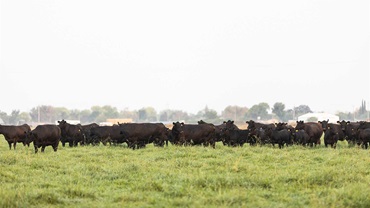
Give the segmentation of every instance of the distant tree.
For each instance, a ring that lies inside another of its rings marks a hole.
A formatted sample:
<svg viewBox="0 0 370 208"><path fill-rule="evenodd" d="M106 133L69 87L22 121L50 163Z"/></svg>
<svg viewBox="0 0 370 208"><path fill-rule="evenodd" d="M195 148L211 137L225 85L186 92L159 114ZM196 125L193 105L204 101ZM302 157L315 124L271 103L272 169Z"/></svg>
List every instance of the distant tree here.
<svg viewBox="0 0 370 208"><path fill-rule="evenodd" d="M259 119L258 118L262 119L266 119L270 116L268 116L268 111L270 108L268 104L263 102L256 105L254 105L249 109L247 114L248 118L255 120Z"/></svg>
<svg viewBox="0 0 370 208"><path fill-rule="evenodd" d="M224 121L225 120L244 121L246 120L248 109L247 107L242 107L238 106L234 105L236 106L228 106L222 111L221 115Z"/></svg>
<svg viewBox="0 0 370 208"><path fill-rule="evenodd" d="M3 121L5 123L9 123L8 120L9 122L9 118L6 112L4 112L0 111L0 117Z"/></svg>
<svg viewBox="0 0 370 208"><path fill-rule="evenodd" d="M131 111L127 108L123 109L125 110L120 111L119 116L121 118L130 118L134 121L138 121L139 120L138 117L139 119L138 115L138 111L132 110L134 111Z"/></svg>
<svg viewBox="0 0 370 208"><path fill-rule="evenodd" d="M300 116L308 113L312 113L312 110L308 107L310 106L304 105L298 105L300 106L296 107L293 108L295 115L296 118Z"/></svg>
<svg viewBox="0 0 370 208"><path fill-rule="evenodd" d="M21 122L27 123L31 121L31 118L28 112L21 112L19 115L19 121L23 121Z"/></svg>
<svg viewBox="0 0 370 208"><path fill-rule="evenodd" d="M157 114L156 110L152 107L147 107L143 108L138 111L139 121L144 122L144 121L147 122L152 122L157 121Z"/></svg>
<svg viewBox="0 0 370 208"><path fill-rule="evenodd" d="M272 109L272 113L274 113L280 120L284 120L285 118L285 114L286 114L284 110L285 109L285 105L281 102L276 102L273 107Z"/></svg>
<svg viewBox="0 0 370 208"><path fill-rule="evenodd" d="M12 110L12 111L9 117L9 124L16 125L17 125L19 120L20 120L19 116L20 112L19 110Z"/></svg>
<svg viewBox="0 0 370 208"><path fill-rule="evenodd" d="M32 108L30 111L30 115L32 119L32 121L37 122L39 121L38 119L40 118L40 122L45 123L53 123L55 122L54 107L52 106L42 105Z"/></svg>
<svg viewBox="0 0 370 208"><path fill-rule="evenodd" d="M352 121L354 117L353 113L347 112L339 112L335 114L339 117L339 121L340 120Z"/></svg>

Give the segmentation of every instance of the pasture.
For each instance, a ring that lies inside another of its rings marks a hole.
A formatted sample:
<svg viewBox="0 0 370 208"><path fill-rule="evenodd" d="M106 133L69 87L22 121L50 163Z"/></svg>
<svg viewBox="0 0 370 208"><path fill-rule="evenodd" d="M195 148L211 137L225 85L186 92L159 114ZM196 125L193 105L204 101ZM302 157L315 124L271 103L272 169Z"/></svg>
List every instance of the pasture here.
<svg viewBox="0 0 370 208"><path fill-rule="evenodd" d="M357 148L348 148L346 142L339 142L336 150L322 147L310 148L295 146L282 149L270 146L258 147L245 146L236 148L226 147L218 142L216 149L200 147L181 147L169 145L168 147L160 148L149 145L145 148L134 151L123 146L89 146L72 148L60 146L56 154L49 145L44 153L34 154L33 143L29 148L18 145L16 150L9 150L5 139L0 135L0 207L357 207L370 207L370 151Z"/></svg>

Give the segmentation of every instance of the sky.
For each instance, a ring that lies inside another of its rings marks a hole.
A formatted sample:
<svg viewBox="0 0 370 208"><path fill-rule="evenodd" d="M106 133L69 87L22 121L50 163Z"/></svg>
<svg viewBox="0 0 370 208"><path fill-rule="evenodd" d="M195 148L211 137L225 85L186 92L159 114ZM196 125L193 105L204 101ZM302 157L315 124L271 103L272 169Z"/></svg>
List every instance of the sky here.
<svg viewBox="0 0 370 208"><path fill-rule="evenodd" d="M370 106L370 4L368 0L280 0L242 1L190 0L186 1L140 0L136 1L108 0L103 1L91 0L0 0L0 111L9 113L13 110L27 111L39 105L49 105L74 109L89 109L95 105L110 105L122 109L137 110L143 107L153 106L158 112L165 109L182 110L193 114L207 106L219 113L229 105L249 107L265 101L272 107L275 102L283 102L287 109L306 104L315 112L353 111L365 99Z"/></svg>

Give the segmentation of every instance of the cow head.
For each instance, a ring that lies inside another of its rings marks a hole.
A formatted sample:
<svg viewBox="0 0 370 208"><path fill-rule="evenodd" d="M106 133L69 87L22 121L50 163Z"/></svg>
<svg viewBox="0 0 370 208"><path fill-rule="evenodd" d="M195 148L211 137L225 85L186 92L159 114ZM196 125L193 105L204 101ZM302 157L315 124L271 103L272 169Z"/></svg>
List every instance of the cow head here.
<svg viewBox="0 0 370 208"><path fill-rule="evenodd" d="M330 120L325 120L327 121L324 120L322 121L318 121L318 124L319 122L322 126L323 131L325 131L330 128L328 125L328 121Z"/></svg>
<svg viewBox="0 0 370 208"><path fill-rule="evenodd" d="M341 127L342 131L345 131L347 126L350 122L351 121L347 121L343 120L341 121L337 121L337 122Z"/></svg>
<svg viewBox="0 0 370 208"><path fill-rule="evenodd" d="M287 129L287 123L281 122L277 123L275 123L276 127L276 130L280 131L279 130Z"/></svg>
<svg viewBox="0 0 370 208"><path fill-rule="evenodd" d="M296 121L296 125L295 130L300 130L304 129L305 126L304 121Z"/></svg>
<svg viewBox="0 0 370 208"><path fill-rule="evenodd" d="M247 129L250 130L255 129L255 122L252 120L248 121L245 122L249 125L248 126Z"/></svg>

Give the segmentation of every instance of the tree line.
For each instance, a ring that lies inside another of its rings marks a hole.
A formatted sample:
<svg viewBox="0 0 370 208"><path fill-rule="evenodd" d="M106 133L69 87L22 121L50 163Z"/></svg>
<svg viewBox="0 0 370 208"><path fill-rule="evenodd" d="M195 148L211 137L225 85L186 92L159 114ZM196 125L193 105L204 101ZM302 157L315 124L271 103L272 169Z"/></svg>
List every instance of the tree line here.
<svg viewBox="0 0 370 208"><path fill-rule="evenodd" d="M120 110L113 106L108 105L102 106L93 106L89 109L80 110L76 109L69 109L65 107L56 107L48 105L43 105L34 107L28 112L21 112L18 110L13 110L10 114L0 111L0 117L5 124L11 124L16 125L22 123L40 122L41 123L55 123L56 120L66 119L71 120L80 120L81 123L98 123L103 122L110 118L130 118L135 122L161 122L184 121L188 123L195 123L200 120L205 120L214 123L219 123L225 120L233 120L237 122L243 122L247 120L263 120L276 119L285 122L289 120L296 120L301 115L313 112L308 105L300 105L290 109L285 109L285 104L281 102L277 102L272 106L265 102L261 102L250 107L251 108L234 105L228 105L219 115L216 110L211 109L206 106L195 114L190 113L180 110L169 109L158 112L152 107L144 107L138 110L134 110L124 109ZM361 105L355 112L338 112L337 114L342 120L366 119L368 112L364 100Z"/></svg>

